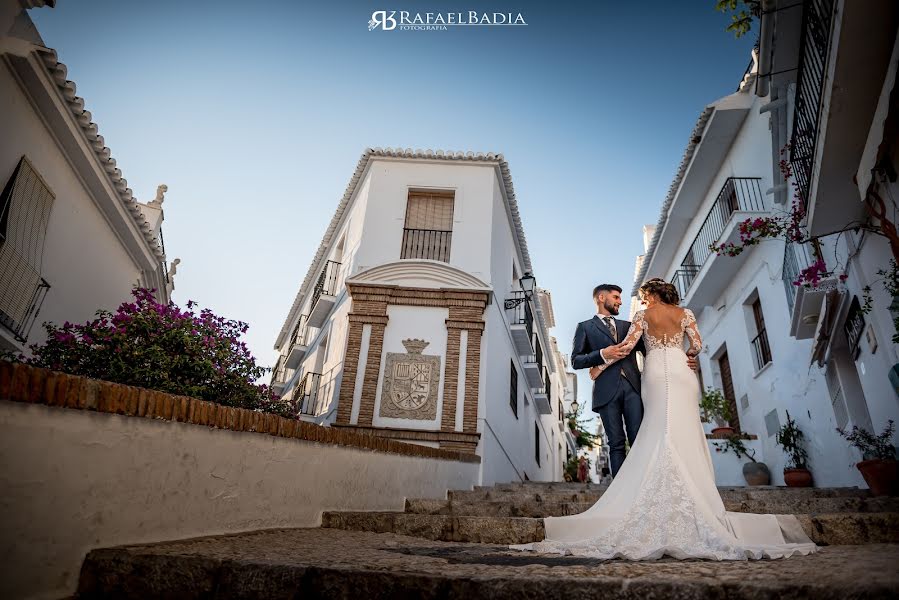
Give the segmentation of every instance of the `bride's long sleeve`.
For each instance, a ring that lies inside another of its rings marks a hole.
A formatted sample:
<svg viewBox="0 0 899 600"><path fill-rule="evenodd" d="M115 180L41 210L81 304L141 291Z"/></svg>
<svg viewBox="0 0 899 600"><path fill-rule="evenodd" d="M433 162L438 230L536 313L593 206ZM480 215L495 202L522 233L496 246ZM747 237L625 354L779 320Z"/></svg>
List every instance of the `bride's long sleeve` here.
<svg viewBox="0 0 899 600"><path fill-rule="evenodd" d="M643 331L643 310L636 312L624 340L618 344L626 351L625 357L630 353L641 339ZM617 358L615 359L609 359L603 364L596 366L597 370L596 378L610 366L621 359Z"/></svg>
<svg viewBox="0 0 899 600"><path fill-rule="evenodd" d="M693 357L698 356L702 349L702 340L694 313L689 309L684 309L685 314L684 319L684 328L689 338L689 347L687 351L688 355Z"/></svg>

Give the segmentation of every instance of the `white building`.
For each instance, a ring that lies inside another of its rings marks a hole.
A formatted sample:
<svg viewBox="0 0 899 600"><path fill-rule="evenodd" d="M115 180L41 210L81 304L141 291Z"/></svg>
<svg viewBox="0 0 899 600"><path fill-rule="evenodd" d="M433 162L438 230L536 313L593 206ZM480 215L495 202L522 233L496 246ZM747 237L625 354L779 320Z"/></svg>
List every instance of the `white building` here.
<svg viewBox="0 0 899 600"><path fill-rule="evenodd" d="M773 10L782 3L772 2L762 22L759 57L736 93L714 102L702 112L661 213L658 226L633 288L652 276L661 276L678 285L684 304L696 313L705 344L700 360L704 385L722 389L737 417L734 426L756 438L746 442L771 469L773 484L781 484L785 457L773 439L788 410L806 436L815 483L819 485L865 485L853 464L860 458L834 430L854 424L879 431L889 418L899 420L899 405L889 372L897 362L897 347L889 341L896 334L888 307L892 299L874 282L876 269L886 267L891 254L885 240L869 234L848 233L821 238L821 248L833 275L816 290L793 286L800 271L813 262L809 248L779 241L766 241L735 257L717 256L708 249L711 242L738 241L740 221L789 211L792 184L781 177L781 150L790 139L795 152L789 157L800 194L811 199L807 226L813 235L823 235L857 219L865 221L863 205L846 201L849 191L860 197L852 175L877 166L885 173L892 168L893 181L874 181L895 215L895 141L865 164L861 148L875 149L888 137L872 118L879 101L887 106L896 73L896 4L872 1L879 16L849 2L814 2L789 10ZM743 485L739 461L731 454L713 453L719 485ZM853 308L865 285L872 285L875 310L864 316ZM812 41L813 31L832 32L824 48ZM814 78L814 64L827 64L823 77ZM801 87L796 89L797 72L786 68L799 62ZM837 276L844 271L848 277L844 284ZM759 72L775 74L756 79Z"/></svg>
<svg viewBox="0 0 899 600"><path fill-rule="evenodd" d="M302 419L408 442L475 453L482 457L481 482L560 479L565 443L559 423L570 380L547 331L554 324L550 294L538 289L528 294L521 289L532 269L507 163L501 155L370 149L363 154L274 344L279 353L272 384L295 403Z"/></svg>
<svg viewBox="0 0 899 600"><path fill-rule="evenodd" d="M138 203L91 118L55 51L46 47L28 16L26 8L55 4L51 2L1 0L0 5L0 130L3 140L0 150L0 273L0 349L18 352L46 337L41 322L80 322L92 319L97 308L114 309L129 298L134 285L158 289L158 299L167 302L172 286L161 235L163 185L153 202Z"/></svg>

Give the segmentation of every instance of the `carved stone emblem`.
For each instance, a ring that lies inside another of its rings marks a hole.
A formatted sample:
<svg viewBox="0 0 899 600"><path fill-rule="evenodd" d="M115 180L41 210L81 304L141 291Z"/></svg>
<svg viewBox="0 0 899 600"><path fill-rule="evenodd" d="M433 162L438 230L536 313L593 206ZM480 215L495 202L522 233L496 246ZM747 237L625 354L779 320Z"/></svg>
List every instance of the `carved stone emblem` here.
<svg viewBox="0 0 899 600"><path fill-rule="evenodd" d="M402 342L408 353L387 353L379 414L383 417L402 418L420 420L432 420L436 419L437 400L440 372L440 356L421 354L430 343L419 339L407 339Z"/></svg>

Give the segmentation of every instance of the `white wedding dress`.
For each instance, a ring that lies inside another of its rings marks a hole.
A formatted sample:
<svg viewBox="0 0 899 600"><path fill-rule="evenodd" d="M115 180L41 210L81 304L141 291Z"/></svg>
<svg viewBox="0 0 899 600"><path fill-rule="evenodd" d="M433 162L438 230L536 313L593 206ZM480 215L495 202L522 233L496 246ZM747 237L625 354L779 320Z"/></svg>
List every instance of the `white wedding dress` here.
<svg viewBox="0 0 899 600"><path fill-rule="evenodd" d="M585 512L571 516L545 519L546 540L542 542L513 546L512 549L610 559L651 560L666 556L682 559L738 560L785 557L816 552L817 546L806 536L795 516L727 512L717 489L707 440L701 425L698 403L700 392L698 378L688 366L684 349L685 333L689 336L690 354L697 355L703 345L692 312L685 309L678 327L660 325L650 310L636 312L624 344L632 349L642 334L647 351L642 379L644 417L635 442L617 475L598 501Z"/></svg>

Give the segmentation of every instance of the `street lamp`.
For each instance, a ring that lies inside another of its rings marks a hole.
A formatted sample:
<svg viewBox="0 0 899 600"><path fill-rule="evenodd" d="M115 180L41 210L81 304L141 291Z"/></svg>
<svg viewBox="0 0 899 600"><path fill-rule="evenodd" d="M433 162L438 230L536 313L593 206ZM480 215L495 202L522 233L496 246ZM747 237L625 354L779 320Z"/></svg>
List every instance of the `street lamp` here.
<svg viewBox="0 0 899 600"><path fill-rule="evenodd" d="M504 302L505 309L509 310L518 306L523 302L532 298L535 287L535 277L529 272L525 272L523 276L519 280L519 284L524 293L524 295L520 297L506 300Z"/></svg>
<svg viewBox="0 0 899 600"><path fill-rule="evenodd" d="M576 415L579 407L579 403L576 401L578 400L573 400L570 405L572 413Z"/></svg>

